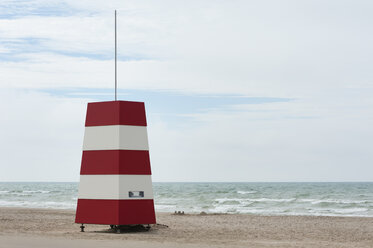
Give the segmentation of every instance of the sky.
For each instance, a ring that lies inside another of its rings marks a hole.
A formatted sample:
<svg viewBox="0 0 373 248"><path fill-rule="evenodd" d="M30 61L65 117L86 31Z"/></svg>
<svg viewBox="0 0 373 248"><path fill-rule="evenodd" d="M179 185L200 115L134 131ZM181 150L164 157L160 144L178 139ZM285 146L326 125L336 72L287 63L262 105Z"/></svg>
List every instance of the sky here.
<svg viewBox="0 0 373 248"><path fill-rule="evenodd" d="M195 182L322 181L373 181L373 32L373 2L366 0L292 0L228 0L183 1L173 0L144 1L120 0L1 0L0 8L0 181L79 181L86 106L88 102L114 100L114 10L118 9L118 96L120 100L144 101L147 113L149 141L153 180L157 182Z"/></svg>

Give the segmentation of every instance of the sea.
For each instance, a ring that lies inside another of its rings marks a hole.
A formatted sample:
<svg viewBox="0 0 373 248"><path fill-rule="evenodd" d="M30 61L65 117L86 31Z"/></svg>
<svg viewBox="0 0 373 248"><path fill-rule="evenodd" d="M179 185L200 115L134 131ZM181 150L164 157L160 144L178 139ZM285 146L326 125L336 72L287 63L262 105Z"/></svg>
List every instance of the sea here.
<svg viewBox="0 0 373 248"><path fill-rule="evenodd" d="M158 212L166 212L183 211L187 213L216 213L266 215L298 215L321 216L348 216L373 217L373 182L344 183L266 183L166 183L153 183L155 207ZM64 182L0 182L0 207L46 208L55 209L75 209L77 201L78 183Z"/></svg>

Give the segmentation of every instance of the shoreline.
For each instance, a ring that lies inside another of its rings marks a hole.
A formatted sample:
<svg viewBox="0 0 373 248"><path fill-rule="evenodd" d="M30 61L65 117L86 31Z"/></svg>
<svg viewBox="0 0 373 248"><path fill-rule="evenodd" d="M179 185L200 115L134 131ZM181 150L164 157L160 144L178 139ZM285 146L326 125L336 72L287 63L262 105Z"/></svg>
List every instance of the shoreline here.
<svg viewBox="0 0 373 248"><path fill-rule="evenodd" d="M277 217L275 216L282 217L331 217L362 218L373 218L373 216L363 215L343 215L323 214L313 214L315 215L307 214L271 214L249 213L234 213L224 212L226 213L220 212L204 212L206 211L198 212L187 212L183 210L180 210L185 212L185 215L247 215L251 216L272 217ZM0 206L0 209L18 209L23 210L21 209L44 210L71 211L75 212L77 208L60 208L44 207L46 208L38 207L34 207L14 206ZM175 211L157 211L156 209L156 214L174 214Z"/></svg>
<svg viewBox="0 0 373 248"><path fill-rule="evenodd" d="M267 216L340 216L373 217L373 183L315 183L227 183L153 183L155 210L159 212L173 212L177 210L184 211L188 213L197 214L203 211L210 213L249 214ZM78 189L77 184L69 183L0 183L1 188L0 193L1 198L0 207L11 207L53 209L68 209L75 210L78 196Z"/></svg>
<svg viewBox="0 0 373 248"><path fill-rule="evenodd" d="M373 247L373 217L297 216L265 216L242 214L191 214L177 215L170 213L157 212L157 223L169 226L154 225L148 232L130 232L118 234L111 233L108 226L87 224L84 234L80 232L79 224L74 224L75 210L69 210L0 207L0 247L50 247L51 243L56 243L56 247L64 247L65 242L70 242L69 247L101 247L105 245L109 247L119 247L125 244L129 247L219 247L319 247L337 248L342 247Z"/></svg>

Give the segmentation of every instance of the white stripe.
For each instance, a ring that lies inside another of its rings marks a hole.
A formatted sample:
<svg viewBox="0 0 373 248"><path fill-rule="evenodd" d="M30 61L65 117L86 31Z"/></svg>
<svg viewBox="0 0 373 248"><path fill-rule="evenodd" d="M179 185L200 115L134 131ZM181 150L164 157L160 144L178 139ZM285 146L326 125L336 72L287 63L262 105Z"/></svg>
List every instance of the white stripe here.
<svg viewBox="0 0 373 248"><path fill-rule="evenodd" d="M83 150L149 150L148 143L147 131L146 126L115 125L109 126L94 126L85 128L85 133L84 137Z"/></svg>
<svg viewBox="0 0 373 248"><path fill-rule="evenodd" d="M153 199L152 180L150 175L81 175L80 180L78 198L81 199ZM144 197L140 197L134 198L129 197L129 191L135 192L142 191L144 192Z"/></svg>

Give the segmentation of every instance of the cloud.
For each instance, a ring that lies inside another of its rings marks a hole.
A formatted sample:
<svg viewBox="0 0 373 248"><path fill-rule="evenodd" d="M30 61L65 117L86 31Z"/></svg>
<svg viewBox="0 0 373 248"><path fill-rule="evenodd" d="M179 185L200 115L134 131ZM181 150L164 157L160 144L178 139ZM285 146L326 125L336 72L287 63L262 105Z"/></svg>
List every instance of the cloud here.
<svg viewBox="0 0 373 248"><path fill-rule="evenodd" d="M123 82L122 87L131 88L169 89L208 93L242 93L254 96L289 97L301 97L312 96L321 92L354 87L362 90L371 89L373 76L370 69L372 35L369 31L369 3L362 1L357 4L327 4L326 7L333 8L328 12L317 8L319 3L315 2L279 4L274 2L266 3L233 1L229 3L214 1L203 4L192 2L184 6L166 1L156 4L152 1L139 4L132 2L122 5L115 1L110 4L119 6L119 55L123 61L119 64L120 78ZM96 2L92 2L83 8L84 5L65 2L73 8L86 10L79 15L66 16L26 16L22 18L3 20L0 30L3 41L3 51L9 51L1 64L3 77L8 78L20 73L30 78L37 78L34 71L49 64L46 68L59 78L68 78L65 82L53 83L53 87L62 87L80 84L81 87L105 87L105 81L110 81L113 73L112 62L108 60L113 57L113 13ZM67 67L73 75L79 74L85 76L75 80L66 75ZM44 83L34 81L26 84L36 87L45 87ZM18 64L7 64L16 57ZM6 74L9 66L11 74Z"/></svg>
<svg viewBox="0 0 373 248"><path fill-rule="evenodd" d="M0 181L69 181L78 179L75 175L79 175L79 168L81 148L84 130L84 121L85 101L81 99L68 99L61 97L52 97L47 94L40 93L33 91L22 91L10 89L2 89L0 96L1 127L0 134L1 138L0 147L2 154L0 161L1 170Z"/></svg>
<svg viewBox="0 0 373 248"><path fill-rule="evenodd" d="M75 180L79 165L85 104L88 100L101 99L96 95L73 95L69 94L83 89L86 93L109 92L113 85L113 10L118 8L119 76L119 89L144 98L160 93L157 107L149 108L149 130L154 179L161 181L197 181L334 180L371 180L373 158L369 150L372 137L373 96L372 47L373 37L371 30L373 4L369 1L214 1L98 1L94 0L70 1L37 1L2 1L0 6L0 67L1 110L3 114L1 147L7 155L1 161L2 171L8 171L3 180L48 180ZM256 104L228 99L228 96L251 97L250 99L277 99ZM41 175L29 176L32 170L44 171ZM217 96L216 100L201 101L201 95L207 98ZM18 156L19 151L26 155Z"/></svg>
<svg viewBox="0 0 373 248"><path fill-rule="evenodd" d="M154 181L318 181L371 180L372 174L370 144L373 137L371 130L373 118L372 108L364 108L358 105L350 108L341 108L337 105L321 103L317 105L311 100L297 100L278 102L260 102L255 104L231 102L230 108L213 108L202 111L191 106L189 110L179 101L173 99L173 93L161 93L169 105L176 105L171 115L166 112L171 109L163 106L155 108L154 96L152 101L147 101L148 129ZM78 97L74 98L32 90L2 89L0 103L2 116L1 121L2 125L0 147L3 152L0 162L2 170L0 180L11 181L15 180L52 181L78 181L84 127L85 103L96 99ZM184 101L195 100L196 96L180 95ZM177 106L183 107L177 112ZM211 103L216 105L223 102Z"/></svg>
<svg viewBox="0 0 373 248"><path fill-rule="evenodd" d="M12 19L21 18L27 16L69 16L77 12L77 10L72 8L66 2L55 0L35 0L31 1L25 0L3 0L0 4L0 19Z"/></svg>
<svg viewBox="0 0 373 248"><path fill-rule="evenodd" d="M246 105L246 112L224 112L218 111L200 114L194 116L199 125L185 125L175 130L168 122L154 123L149 129L151 153L154 170L154 178L161 181L343 181L347 180L356 181L371 181L372 169L368 164L372 157L369 151L369 145L373 135L370 128L373 123L371 118L364 117L362 113L357 113L354 119L337 112L332 111L331 115L314 116L312 112L301 113L306 117L301 118L296 105L308 105L301 102L288 102L284 103L270 103L262 105Z"/></svg>

